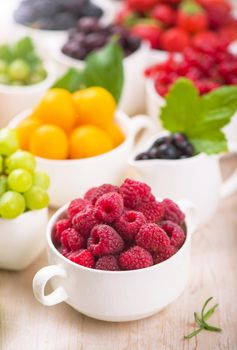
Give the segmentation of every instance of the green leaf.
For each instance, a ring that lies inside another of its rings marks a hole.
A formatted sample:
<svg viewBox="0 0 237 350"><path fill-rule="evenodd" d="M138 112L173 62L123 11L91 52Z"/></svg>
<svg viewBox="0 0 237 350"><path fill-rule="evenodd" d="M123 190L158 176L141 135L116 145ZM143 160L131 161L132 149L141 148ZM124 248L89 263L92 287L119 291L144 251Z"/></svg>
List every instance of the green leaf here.
<svg viewBox="0 0 237 350"><path fill-rule="evenodd" d="M113 95L117 102L119 101L121 94L123 86L123 55L122 50L118 44L111 42L102 49L89 55L86 60L86 65L84 71L84 82L87 87L96 86L104 87L106 89Z"/></svg>
<svg viewBox="0 0 237 350"><path fill-rule="evenodd" d="M85 87L84 84L84 79L83 72L80 72L74 68L69 68L64 75L57 80L52 87L63 88L71 92L74 92L83 87Z"/></svg>
<svg viewBox="0 0 237 350"><path fill-rule="evenodd" d="M190 80L183 78L179 78L166 96L166 105L162 108L161 115L161 119L164 128L172 132L182 132L187 135L190 141L194 146L197 153L203 152L209 154L215 154L227 151L227 141L224 134L221 129L230 122L231 118L237 110L237 86L225 86L217 89L205 95L200 97L196 88Z"/></svg>
<svg viewBox="0 0 237 350"><path fill-rule="evenodd" d="M218 306L218 304L215 304L212 308L207 311L203 316L203 320L206 321L213 315L215 311Z"/></svg>

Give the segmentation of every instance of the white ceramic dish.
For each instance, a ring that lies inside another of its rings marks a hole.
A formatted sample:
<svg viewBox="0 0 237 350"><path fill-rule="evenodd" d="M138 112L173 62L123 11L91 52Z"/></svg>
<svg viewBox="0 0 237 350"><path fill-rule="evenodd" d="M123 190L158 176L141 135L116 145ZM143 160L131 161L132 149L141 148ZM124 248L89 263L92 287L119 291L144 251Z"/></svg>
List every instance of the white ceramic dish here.
<svg viewBox="0 0 237 350"><path fill-rule="evenodd" d="M55 67L51 64L44 64L47 71L47 77L41 82L37 84L26 86L12 86L0 84L0 127L6 126L15 115L28 108L37 104L42 97L46 90L50 88L53 84L56 78L56 72Z"/></svg>
<svg viewBox="0 0 237 350"><path fill-rule="evenodd" d="M127 114L131 116L140 113L144 112L145 108L145 82L144 71L148 64L147 61L149 54L149 46L147 43L143 43L139 49L129 56L124 59L124 84L121 99L119 104L119 108ZM84 62L70 57L61 52L62 45L66 42L67 38L65 36L63 40L55 41L51 48L51 55L64 71L70 67L73 67L80 70L84 68Z"/></svg>
<svg viewBox="0 0 237 350"><path fill-rule="evenodd" d="M123 143L111 151L95 157L73 160L50 160L37 157L36 156L38 169L46 172L49 176L51 180L51 186L49 192L52 207L60 207L72 199L83 195L88 188L106 183L119 183L127 167L127 160L132 150L135 138L137 134L141 129L148 128L150 124L149 118L142 116L138 116L130 119L122 111L117 111L116 119L124 133L126 138ZM31 113L29 111L25 111L16 117L9 123L9 127L14 128Z"/></svg>
<svg viewBox="0 0 237 350"><path fill-rule="evenodd" d="M177 298L183 291L187 284L189 274L190 262L190 250L191 236L194 230L195 208L188 202L184 201L179 203L186 215L187 233L187 237L185 242L181 249L172 257L163 263L145 269L130 271L115 271L117 272L95 270L86 268L73 263L61 255L54 246L51 238L53 228L56 222L66 211L67 205L57 211L48 224L47 235L47 241L49 265L41 269L35 276L33 282L33 288L34 294L37 300L44 305L55 305L64 301L80 312L88 316L101 320L118 322L135 320L144 318L160 311ZM50 295L45 295L45 285L50 280L54 290Z"/></svg>
<svg viewBox="0 0 237 350"><path fill-rule="evenodd" d="M237 170L222 184L220 165L219 162L220 157L216 156L209 156L203 153L190 158L178 160L163 160L159 159L136 161L134 159L139 152L143 152L148 149L156 139L167 134L164 132L155 135L148 141L138 147L140 148L129 158L129 165L136 171L139 180L143 180L151 186L155 195L162 197L166 197L171 198L176 201L186 198L193 202L197 209L197 226L200 227L204 225L211 219L215 212L221 199L233 194L237 189ZM237 151L237 148L233 149L233 151Z"/></svg>
<svg viewBox="0 0 237 350"><path fill-rule="evenodd" d="M46 207L45 209L32 211L27 212L14 219L8 220L0 218L0 269L20 270L24 269L32 263L44 249L46 244L45 233L48 221L48 211Z"/></svg>

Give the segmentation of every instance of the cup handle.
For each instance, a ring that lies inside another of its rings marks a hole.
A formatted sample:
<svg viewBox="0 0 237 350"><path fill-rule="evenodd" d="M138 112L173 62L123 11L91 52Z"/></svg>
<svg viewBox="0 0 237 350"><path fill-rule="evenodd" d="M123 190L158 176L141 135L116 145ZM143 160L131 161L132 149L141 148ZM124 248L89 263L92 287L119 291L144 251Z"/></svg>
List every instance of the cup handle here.
<svg viewBox="0 0 237 350"><path fill-rule="evenodd" d="M152 131L154 128L154 122L148 116L144 115L141 114L133 117L130 119L131 127L133 133L133 137L135 140L135 138L139 132L140 131L143 129L147 129L148 131Z"/></svg>
<svg viewBox="0 0 237 350"><path fill-rule="evenodd" d="M45 287L48 281L52 278L56 276L62 277L65 278L66 276L66 272L64 269L57 265L50 265L52 266L47 266L38 271L34 277L33 282L33 292L35 297L40 303L44 305L49 306L55 305L64 301L68 298L68 296L64 288L63 287L59 287L53 291L53 292L48 295L45 295Z"/></svg>
<svg viewBox="0 0 237 350"><path fill-rule="evenodd" d="M228 197L234 193L237 189L237 168L231 176L224 182L223 183L221 187L221 198L223 199ZM229 151L237 154L237 144L235 143L230 143L229 146Z"/></svg>
<svg viewBox="0 0 237 350"><path fill-rule="evenodd" d="M198 223L197 216L197 209L196 205L192 202L188 200L184 199L185 200L181 200L177 201L177 203L183 212L185 213L187 225L188 225L188 229L192 235L196 230L197 228L197 221Z"/></svg>

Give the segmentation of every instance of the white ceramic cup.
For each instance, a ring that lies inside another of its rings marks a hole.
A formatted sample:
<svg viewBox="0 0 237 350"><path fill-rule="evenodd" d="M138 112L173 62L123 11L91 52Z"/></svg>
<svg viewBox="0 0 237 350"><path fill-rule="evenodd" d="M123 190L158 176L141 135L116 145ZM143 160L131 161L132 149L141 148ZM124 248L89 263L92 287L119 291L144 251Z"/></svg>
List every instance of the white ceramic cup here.
<svg viewBox="0 0 237 350"><path fill-rule="evenodd" d="M0 218L0 269L21 270L30 265L44 249L46 244L45 233L48 221L48 211L46 207L44 209L26 212L14 219L9 220Z"/></svg>
<svg viewBox="0 0 237 350"><path fill-rule="evenodd" d="M37 166L39 170L44 171L48 174L51 180L51 185L49 190L50 204L55 207L60 207L72 199L83 195L88 188L106 183L119 183L124 175L127 165L127 160L133 148L135 137L140 130L149 128L150 124L149 118L143 116L139 116L131 118L127 117L123 112L117 110L116 117L116 121L121 128L125 135L125 139L123 143L111 151L98 156L74 160L52 160L36 157L37 161ZM26 111L25 111L13 119L9 125L10 128L14 128L31 113Z"/></svg>
<svg viewBox="0 0 237 350"><path fill-rule="evenodd" d="M148 43L142 43L139 49L129 56L124 58L123 62L124 70L124 82L123 89L121 97L119 104L119 108L127 114L131 116L139 113L143 113L145 109L145 82L144 71L147 66L147 60L149 53L149 47ZM54 60L58 63L62 70L66 71L65 70L71 67L73 67L79 70L83 69L85 65L84 61L78 60L70 57L64 54L61 50L62 46L66 42L67 38L66 36L63 40L55 41L51 48L51 55Z"/></svg>
<svg viewBox="0 0 237 350"><path fill-rule="evenodd" d="M27 108L31 107L38 103L43 96L46 90L50 88L53 84L56 78L56 72L55 67L51 64L44 64L47 71L47 77L41 82L37 84L26 86L12 86L8 85L0 84L0 127L6 126L14 116Z"/></svg>
<svg viewBox="0 0 237 350"><path fill-rule="evenodd" d="M165 104L165 101L163 97L155 90L154 81L151 79L146 79L145 85L146 105L146 110L147 114L151 117L153 121L155 121L154 127L155 127L157 131L161 131L164 130L161 123L160 119L160 115L161 109ZM235 113L232 117L230 123L222 130L225 134L229 144L235 144L237 148L237 113Z"/></svg>
<svg viewBox="0 0 237 350"><path fill-rule="evenodd" d="M135 161L135 157L139 152L136 153L129 157L129 164L135 171L139 180L143 180L151 186L156 196L163 197L169 197L177 201L183 198L186 198L193 202L197 208L197 226L200 227L207 223L211 219L217 208L220 200L234 193L237 189L237 170L224 182L222 183L220 165L219 163L220 157L216 156L209 156L203 153L186 159L172 160L163 160L159 159ZM163 132L154 136L147 142L140 146L140 152L146 151L156 139L167 134ZM233 147L232 151L237 151L237 147Z"/></svg>
<svg viewBox="0 0 237 350"><path fill-rule="evenodd" d="M187 233L187 237L185 242L181 249L172 257L166 261L148 268L131 271L117 271L113 272L90 269L76 264L67 259L57 251L52 241L52 234L54 226L57 221L66 211L67 205L57 211L48 224L47 235L47 242L49 266L43 267L35 276L33 282L33 289L36 299L41 303L48 306L55 305L64 301L78 311L86 315L100 320L120 322L140 319L151 315L161 310L177 298L184 290L188 280L190 263L190 243L195 223L195 209L191 203L186 201L183 201L179 203L186 215ZM45 287L48 281L50 281L54 291L50 295L45 295Z"/></svg>

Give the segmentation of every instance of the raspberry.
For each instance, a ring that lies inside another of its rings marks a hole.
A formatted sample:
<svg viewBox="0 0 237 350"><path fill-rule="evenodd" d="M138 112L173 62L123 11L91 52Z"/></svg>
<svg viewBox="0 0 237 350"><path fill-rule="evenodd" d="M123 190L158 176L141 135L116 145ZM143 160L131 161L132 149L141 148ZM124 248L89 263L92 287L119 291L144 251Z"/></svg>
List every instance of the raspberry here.
<svg viewBox="0 0 237 350"><path fill-rule="evenodd" d="M168 259L175 254L178 250L177 248L171 245L170 245L166 247L161 251L160 252L153 255L154 264L157 264L162 262Z"/></svg>
<svg viewBox="0 0 237 350"><path fill-rule="evenodd" d="M79 199L74 199L70 204L67 211L70 219L74 219L72 218L78 213L82 211L90 204L89 201L88 201L84 199L78 198Z"/></svg>
<svg viewBox="0 0 237 350"><path fill-rule="evenodd" d="M136 211L125 211L115 223L115 227L118 232L125 240L129 240L129 241L133 240L135 236L139 230L142 225L146 223L146 219L144 215L140 212Z"/></svg>
<svg viewBox="0 0 237 350"><path fill-rule="evenodd" d="M72 227L72 225L71 220L67 219L60 219L55 225L55 233L54 238L57 243L61 243L61 236L63 231L71 227Z"/></svg>
<svg viewBox="0 0 237 350"><path fill-rule="evenodd" d="M144 248L150 252L158 252L164 247L166 247L170 245L170 240L165 231L156 224L152 223L150 223L142 226L136 236L136 244Z"/></svg>
<svg viewBox="0 0 237 350"><path fill-rule="evenodd" d="M162 203L164 207L164 215L163 219L164 221L168 220L178 224L179 225L181 225L184 221L185 217L184 213L180 210L179 206L171 200L169 199L164 199Z"/></svg>
<svg viewBox="0 0 237 350"><path fill-rule="evenodd" d="M82 211L75 215L72 221L73 226L83 237L88 238L93 227L98 224L98 222L94 214L94 208L92 207L87 207Z"/></svg>
<svg viewBox="0 0 237 350"><path fill-rule="evenodd" d="M68 228L62 232L61 239L62 246L73 251L76 251L84 247L85 245L85 238L78 233L74 228Z"/></svg>
<svg viewBox="0 0 237 350"><path fill-rule="evenodd" d="M162 220L163 220L164 214L164 208L162 204L162 203L155 201L151 202L144 202L140 204L137 208L137 210L143 213L148 222L158 222Z"/></svg>
<svg viewBox="0 0 237 350"><path fill-rule="evenodd" d="M73 253L68 256L68 259L77 264L90 268L94 268L95 262L94 256L93 256L91 252L90 252L86 249L85 249L78 252Z"/></svg>
<svg viewBox="0 0 237 350"><path fill-rule="evenodd" d="M67 256L71 254L71 252L68 248L62 247L61 247L58 249L59 251L64 257L69 257Z"/></svg>
<svg viewBox="0 0 237 350"><path fill-rule="evenodd" d="M120 235L111 227L107 225L97 225L92 229L91 234L88 240L88 250L94 254L92 255L99 256L119 253L123 250L124 246L124 243Z"/></svg>
<svg viewBox="0 0 237 350"><path fill-rule="evenodd" d="M119 263L120 267L124 270L132 270L145 268L153 265L153 260L151 255L148 251L143 248L138 246L135 246L122 253L121 254L119 258Z"/></svg>
<svg viewBox="0 0 237 350"><path fill-rule="evenodd" d="M103 195L107 193L114 192L119 192L119 188L116 186L109 184L104 184L100 186L92 188L85 193L84 198L85 199L92 203L91 204L95 205L98 199Z"/></svg>
<svg viewBox="0 0 237 350"><path fill-rule="evenodd" d="M107 223L111 223L113 222L120 217L123 212L124 207L123 200L122 196L116 192L112 192L110 193L105 194L98 199L95 205L95 217L102 222Z"/></svg>
<svg viewBox="0 0 237 350"><path fill-rule="evenodd" d="M183 245L185 238L185 234L182 228L173 222L171 221L164 221L159 224L161 228L165 231L170 238L170 242L174 247L179 248Z"/></svg>
<svg viewBox="0 0 237 350"><path fill-rule="evenodd" d="M116 257L112 255L107 255L109 256L104 256L99 258L97 262L96 261L95 269L111 271L119 271L120 269L118 264L117 259Z"/></svg>
<svg viewBox="0 0 237 350"><path fill-rule="evenodd" d="M120 191L124 200L124 204L126 208L132 209L136 208L140 203L145 198L149 195L150 195L151 189L147 184L130 179L126 179L120 188Z"/></svg>

